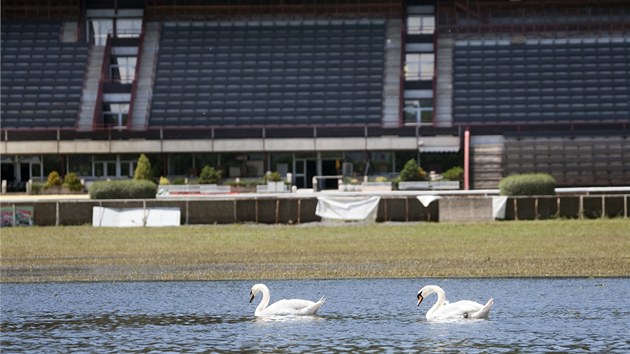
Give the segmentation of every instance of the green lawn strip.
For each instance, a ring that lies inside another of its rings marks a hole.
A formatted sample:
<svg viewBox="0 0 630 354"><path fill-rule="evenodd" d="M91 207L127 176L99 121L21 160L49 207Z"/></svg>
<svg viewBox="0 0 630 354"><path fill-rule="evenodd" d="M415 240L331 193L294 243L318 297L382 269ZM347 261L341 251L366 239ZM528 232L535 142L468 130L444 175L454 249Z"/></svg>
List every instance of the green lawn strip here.
<svg viewBox="0 0 630 354"><path fill-rule="evenodd" d="M176 228L95 228L90 226L60 227L6 228L0 232L0 281L74 281L252 279L389 277L602 276L630 276L630 220L609 219L605 220L563 220L478 223L428 223L325 226L316 224L300 225L228 225L184 226Z"/></svg>

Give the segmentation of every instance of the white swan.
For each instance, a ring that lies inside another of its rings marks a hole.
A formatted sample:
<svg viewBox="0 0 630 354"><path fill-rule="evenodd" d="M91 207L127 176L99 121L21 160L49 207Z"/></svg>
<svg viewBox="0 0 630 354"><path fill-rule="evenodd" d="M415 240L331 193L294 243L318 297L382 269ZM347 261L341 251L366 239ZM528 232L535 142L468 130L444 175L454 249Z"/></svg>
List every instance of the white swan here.
<svg viewBox="0 0 630 354"><path fill-rule="evenodd" d="M250 304L254 299L256 294L262 291L262 299L255 311L255 316L259 317L270 316L283 316L292 315L296 316L315 315L321 306L325 301L323 296L319 301L315 302L307 300L297 299L284 299L276 302L268 306L270 299L270 293L268 287L263 284L255 284L250 291Z"/></svg>
<svg viewBox="0 0 630 354"><path fill-rule="evenodd" d="M426 316L427 320L458 319L483 319L488 318L491 309L493 305L493 300L492 298L484 305L472 301L466 300L459 301L452 303L447 303L444 290L440 287L435 285L427 285L420 289L417 295L417 307L421 304L424 298L434 293L436 293L438 297L437 302L427 311Z"/></svg>

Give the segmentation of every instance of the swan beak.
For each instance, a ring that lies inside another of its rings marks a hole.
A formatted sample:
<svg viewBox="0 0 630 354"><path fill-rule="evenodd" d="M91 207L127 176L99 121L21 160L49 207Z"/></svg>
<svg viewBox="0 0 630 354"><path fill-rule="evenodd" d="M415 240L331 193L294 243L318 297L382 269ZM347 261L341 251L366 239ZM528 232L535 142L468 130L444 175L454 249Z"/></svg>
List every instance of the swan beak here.
<svg viewBox="0 0 630 354"><path fill-rule="evenodd" d="M250 303L254 300L255 296L251 291L250 294L250 299L249 301Z"/></svg>
<svg viewBox="0 0 630 354"><path fill-rule="evenodd" d="M420 292L419 294L418 292L417 296L418 302L417 301L417 306L419 306L422 302L424 298L423 297Z"/></svg>

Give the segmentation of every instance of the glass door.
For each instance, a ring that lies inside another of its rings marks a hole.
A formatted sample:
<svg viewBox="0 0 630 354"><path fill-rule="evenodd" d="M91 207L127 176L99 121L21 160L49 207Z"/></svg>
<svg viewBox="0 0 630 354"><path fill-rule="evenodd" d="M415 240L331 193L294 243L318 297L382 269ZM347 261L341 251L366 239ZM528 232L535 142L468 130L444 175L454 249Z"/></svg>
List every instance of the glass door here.
<svg viewBox="0 0 630 354"><path fill-rule="evenodd" d="M296 158L294 168L294 175L295 185L299 188L313 188L312 178L317 175L317 159Z"/></svg>
<svg viewBox="0 0 630 354"><path fill-rule="evenodd" d="M295 162L294 175L295 185L299 188L307 188L308 182L307 184L306 175L306 159L296 159Z"/></svg>

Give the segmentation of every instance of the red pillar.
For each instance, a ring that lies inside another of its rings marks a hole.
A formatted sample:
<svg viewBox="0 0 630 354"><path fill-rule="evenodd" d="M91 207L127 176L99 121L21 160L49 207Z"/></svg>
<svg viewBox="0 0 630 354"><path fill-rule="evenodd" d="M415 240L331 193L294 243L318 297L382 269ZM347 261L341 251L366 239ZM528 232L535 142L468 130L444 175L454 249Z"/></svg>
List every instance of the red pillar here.
<svg viewBox="0 0 630 354"><path fill-rule="evenodd" d="M468 126L467 126L464 133L464 189L469 191L470 187L470 131Z"/></svg>

